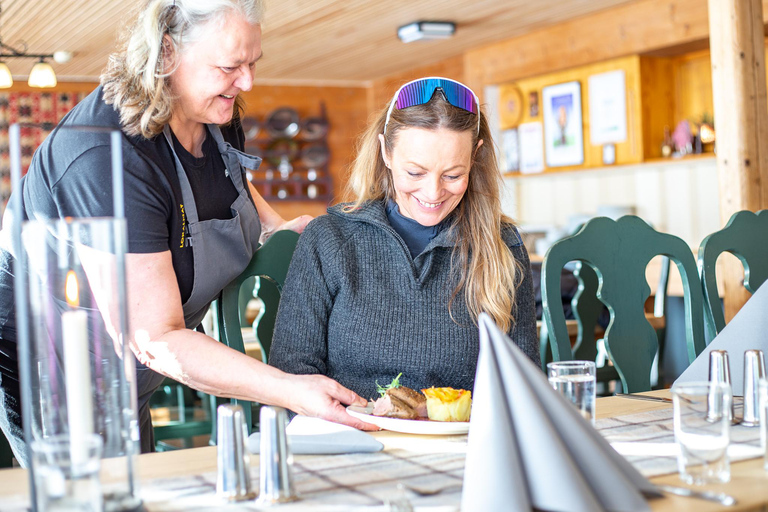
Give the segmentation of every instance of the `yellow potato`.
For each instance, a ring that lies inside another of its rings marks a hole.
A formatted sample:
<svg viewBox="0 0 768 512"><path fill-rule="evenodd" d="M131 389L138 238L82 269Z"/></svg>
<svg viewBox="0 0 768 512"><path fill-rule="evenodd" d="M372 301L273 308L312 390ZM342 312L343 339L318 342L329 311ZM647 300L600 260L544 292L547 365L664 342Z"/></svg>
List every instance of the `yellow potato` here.
<svg viewBox="0 0 768 512"><path fill-rule="evenodd" d="M469 420L471 409L471 391L454 389L449 387L443 388L431 388L421 390L426 397L427 410L429 419L435 421L457 421L461 422Z"/></svg>

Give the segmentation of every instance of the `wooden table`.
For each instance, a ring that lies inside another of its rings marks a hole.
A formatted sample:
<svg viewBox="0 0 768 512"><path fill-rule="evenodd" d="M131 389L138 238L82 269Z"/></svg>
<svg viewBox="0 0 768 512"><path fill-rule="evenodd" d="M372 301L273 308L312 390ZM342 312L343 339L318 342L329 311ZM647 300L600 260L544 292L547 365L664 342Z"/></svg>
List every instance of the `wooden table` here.
<svg viewBox="0 0 768 512"><path fill-rule="evenodd" d="M724 507L706 501L669 495L649 502L654 512L703 512L724 510L735 511L768 511L768 473L763 468L763 459L753 459L731 464L732 479L730 483L711 486L712 490L729 493L739 499L735 507ZM205 447L171 452L147 454L138 457L140 479L150 479L172 476L194 475L216 470L216 447ZM615 397L597 399L597 418L618 416L654 410L672 406L667 403L660 403ZM397 448L417 451L427 443L441 443L441 436L429 437L400 434L389 432L380 432L373 434L389 449ZM27 492L28 481L26 471L20 469L0 470L0 511L3 507L3 497ZM679 486L683 485L676 474L651 478L653 482ZM668 396L668 391L648 392L649 395ZM258 464L258 458L254 456L251 464Z"/></svg>

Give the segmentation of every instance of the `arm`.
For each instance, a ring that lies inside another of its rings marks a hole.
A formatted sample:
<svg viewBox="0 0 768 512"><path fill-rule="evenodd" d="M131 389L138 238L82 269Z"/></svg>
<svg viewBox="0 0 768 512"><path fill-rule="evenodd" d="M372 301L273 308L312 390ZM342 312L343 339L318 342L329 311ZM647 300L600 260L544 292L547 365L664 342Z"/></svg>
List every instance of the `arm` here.
<svg viewBox="0 0 768 512"><path fill-rule="evenodd" d="M301 378L287 375L235 351L200 333L185 329L180 294L168 247L169 233L167 227L170 206L175 202L168 194L161 172L139 156L133 147L125 147L124 151L125 191L128 219L129 253L126 257L129 320L132 331L127 334L130 346L137 358L153 370L204 391L218 395L285 406L303 414L321 417L360 428L375 428L347 416L341 403L365 403L359 397L332 380L320 377ZM59 214L79 217L108 216L113 213L111 189L102 187L103 180L93 179L104 175L104 169L109 169L110 155L108 140L95 139L94 144L71 164L51 190ZM118 316L109 314L110 304L99 304L108 322ZM106 258L95 260L106 264Z"/></svg>
<svg viewBox="0 0 768 512"><path fill-rule="evenodd" d="M151 369L204 392L218 396L236 398L283 406L301 414L316 416L362 429L378 428L353 418L347 414L342 404L365 404L364 400L332 380L321 376L292 376L225 346L203 334L185 328L180 296L169 252L149 254L127 254L126 261L131 348L139 360Z"/></svg>

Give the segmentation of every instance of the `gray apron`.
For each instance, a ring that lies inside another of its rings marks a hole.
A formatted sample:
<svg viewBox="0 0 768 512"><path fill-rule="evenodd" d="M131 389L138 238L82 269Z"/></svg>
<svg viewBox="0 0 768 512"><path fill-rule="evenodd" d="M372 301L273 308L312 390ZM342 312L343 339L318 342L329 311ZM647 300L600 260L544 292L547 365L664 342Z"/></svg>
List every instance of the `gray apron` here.
<svg viewBox="0 0 768 512"><path fill-rule="evenodd" d="M258 169L262 159L237 150L224 140L217 125L208 125L225 165L226 171L238 192L238 197L231 206L233 218L199 221L193 193L189 181L173 145L170 128L166 125L163 133L174 157L176 170L181 186L184 209L188 223L188 231L184 241L192 248L194 263L194 278L192 292L183 307L186 328L193 329L200 324L212 300L216 298L224 287L244 270L258 247L261 230L260 220L243 182L243 168ZM141 452L153 451L154 445L149 408L149 400L152 394L161 384L165 377L137 363L137 379Z"/></svg>

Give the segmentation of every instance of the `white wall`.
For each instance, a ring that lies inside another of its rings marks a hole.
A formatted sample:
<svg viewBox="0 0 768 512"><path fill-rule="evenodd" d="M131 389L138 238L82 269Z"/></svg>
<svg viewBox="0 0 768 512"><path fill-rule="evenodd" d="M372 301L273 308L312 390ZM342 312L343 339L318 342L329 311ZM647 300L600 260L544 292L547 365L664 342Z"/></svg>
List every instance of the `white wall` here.
<svg viewBox="0 0 768 512"><path fill-rule="evenodd" d="M675 159L635 165L608 167L598 169L505 178L504 211L522 225L550 225L567 226L570 215L583 214L595 215L600 205L623 206L634 206L637 215L652 223L655 229L677 235L695 249L705 236L721 228L719 214L719 196L716 160L712 158Z"/></svg>

